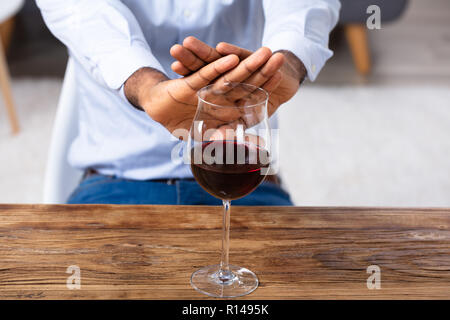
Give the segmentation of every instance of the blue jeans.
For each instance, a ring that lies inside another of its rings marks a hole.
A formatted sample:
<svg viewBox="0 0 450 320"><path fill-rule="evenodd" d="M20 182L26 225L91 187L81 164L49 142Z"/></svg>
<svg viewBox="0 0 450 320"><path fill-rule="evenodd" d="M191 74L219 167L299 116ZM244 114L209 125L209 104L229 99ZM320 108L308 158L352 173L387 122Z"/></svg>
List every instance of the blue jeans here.
<svg viewBox="0 0 450 320"><path fill-rule="evenodd" d="M193 180L175 180L171 185L165 182L153 181L141 181L125 179L95 174L84 179L68 199L67 203L72 204L158 204L181 205L221 205L222 201L212 196L201 188L197 182ZM288 206L292 205L289 194L276 184L269 182L263 182L257 189L250 194L240 199L232 201L232 205L259 205Z"/></svg>

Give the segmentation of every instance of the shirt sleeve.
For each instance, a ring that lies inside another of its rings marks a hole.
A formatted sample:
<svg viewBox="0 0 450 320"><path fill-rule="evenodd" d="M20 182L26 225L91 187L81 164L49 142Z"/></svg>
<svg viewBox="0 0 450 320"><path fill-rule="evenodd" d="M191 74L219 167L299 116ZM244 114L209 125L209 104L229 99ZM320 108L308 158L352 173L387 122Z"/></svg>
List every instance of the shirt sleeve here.
<svg viewBox="0 0 450 320"><path fill-rule="evenodd" d="M334 54L328 47L329 34L336 24L339 16L340 4L339 0L264 0L263 4L265 19L265 23L263 39L263 46L269 47L272 51L283 50L289 50L301 60L307 69L308 77L311 81L314 81L327 60Z"/></svg>
<svg viewBox="0 0 450 320"><path fill-rule="evenodd" d="M36 0L37 4L48 27L53 34L68 47L71 55L92 75L95 80L111 89L118 90L131 74L142 67L152 67L164 73L164 69L152 53L139 25L131 11L119 0Z"/></svg>

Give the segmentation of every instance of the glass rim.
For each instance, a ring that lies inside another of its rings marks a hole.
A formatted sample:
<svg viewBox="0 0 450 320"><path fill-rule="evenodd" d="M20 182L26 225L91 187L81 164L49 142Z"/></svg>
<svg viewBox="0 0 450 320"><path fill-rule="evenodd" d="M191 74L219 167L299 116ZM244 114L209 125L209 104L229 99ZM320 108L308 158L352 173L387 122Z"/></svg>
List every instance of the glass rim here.
<svg viewBox="0 0 450 320"><path fill-rule="evenodd" d="M250 105L242 106L238 106L228 105L230 106L224 105L220 105L210 102L207 101L200 96L201 92L202 92L215 85L216 84L211 84L206 86L202 88L197 91L197 95L198 99L207 104L213 106L221 108L233 108L242 109L254 107L259 106L263 104L267 104L269 97L269 93L264 89L251 84L235 82L227 82L227 84L237 85L251 87L261 92L265 95L265 99L263 101Z"/></svg>

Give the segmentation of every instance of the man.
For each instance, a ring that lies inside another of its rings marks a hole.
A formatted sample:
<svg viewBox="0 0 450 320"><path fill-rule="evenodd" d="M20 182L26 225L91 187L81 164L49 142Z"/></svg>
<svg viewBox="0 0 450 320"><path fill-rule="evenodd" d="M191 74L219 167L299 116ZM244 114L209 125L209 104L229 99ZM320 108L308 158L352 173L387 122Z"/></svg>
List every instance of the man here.
<svg viewBox="0 0 450 320"><path fill-rule="evenodd" d="M171 161L171 151L177 143L171 134L176 129L190 127L195 112L196 90L218 80L250 83L264 88L270 93L269 113L273 114L278 107L293 96L306 76L313 81L332 53L328 48L328 35L337 22L340 5L338 0L200 0L194 1L172 0L65 0L36 0L49 29L68 47L70 55L75 60L79 99L79 135L70 147L69 162L75 167L85 170L85 177L68 201L69 203L198 204L220 204L219 200L204 192L193 179L189 166ZM234 201L238 205L291 205L289 195L278 185L276 177L271 177L247 197ZM276 121L274 115L271 120L274 126Z"/></svg>

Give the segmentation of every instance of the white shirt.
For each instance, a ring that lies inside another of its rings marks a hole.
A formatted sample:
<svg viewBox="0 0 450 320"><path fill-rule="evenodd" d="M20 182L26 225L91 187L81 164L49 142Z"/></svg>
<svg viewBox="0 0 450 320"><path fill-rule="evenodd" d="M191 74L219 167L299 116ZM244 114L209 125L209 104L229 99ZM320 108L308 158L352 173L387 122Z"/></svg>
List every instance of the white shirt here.
<svg viewBox="0 0 450 320"><path fill-rule="evenodd" d="M167 130L144 113L133 108L121 93L121 88L130 75L140 68L146 66L156 68L171 78L179 77L169 67L174 60L169 53L170 46L182 42L185 37L192 35L212 46L223 40L254 51L263 45L269 47L272 51L289 50L301 60L307 69L309 79L313 81L332 53L328 48L329 33L337 22L340 6L339 0L114 0L36 0L47 25L54 35L66 45L75 61L79 98L79 134L71 146L68 157L71 164L80 169L93 168L103 174L138 180L191 177L190 168L183 163L171 161L171 150L179 143Z"/></svg>

